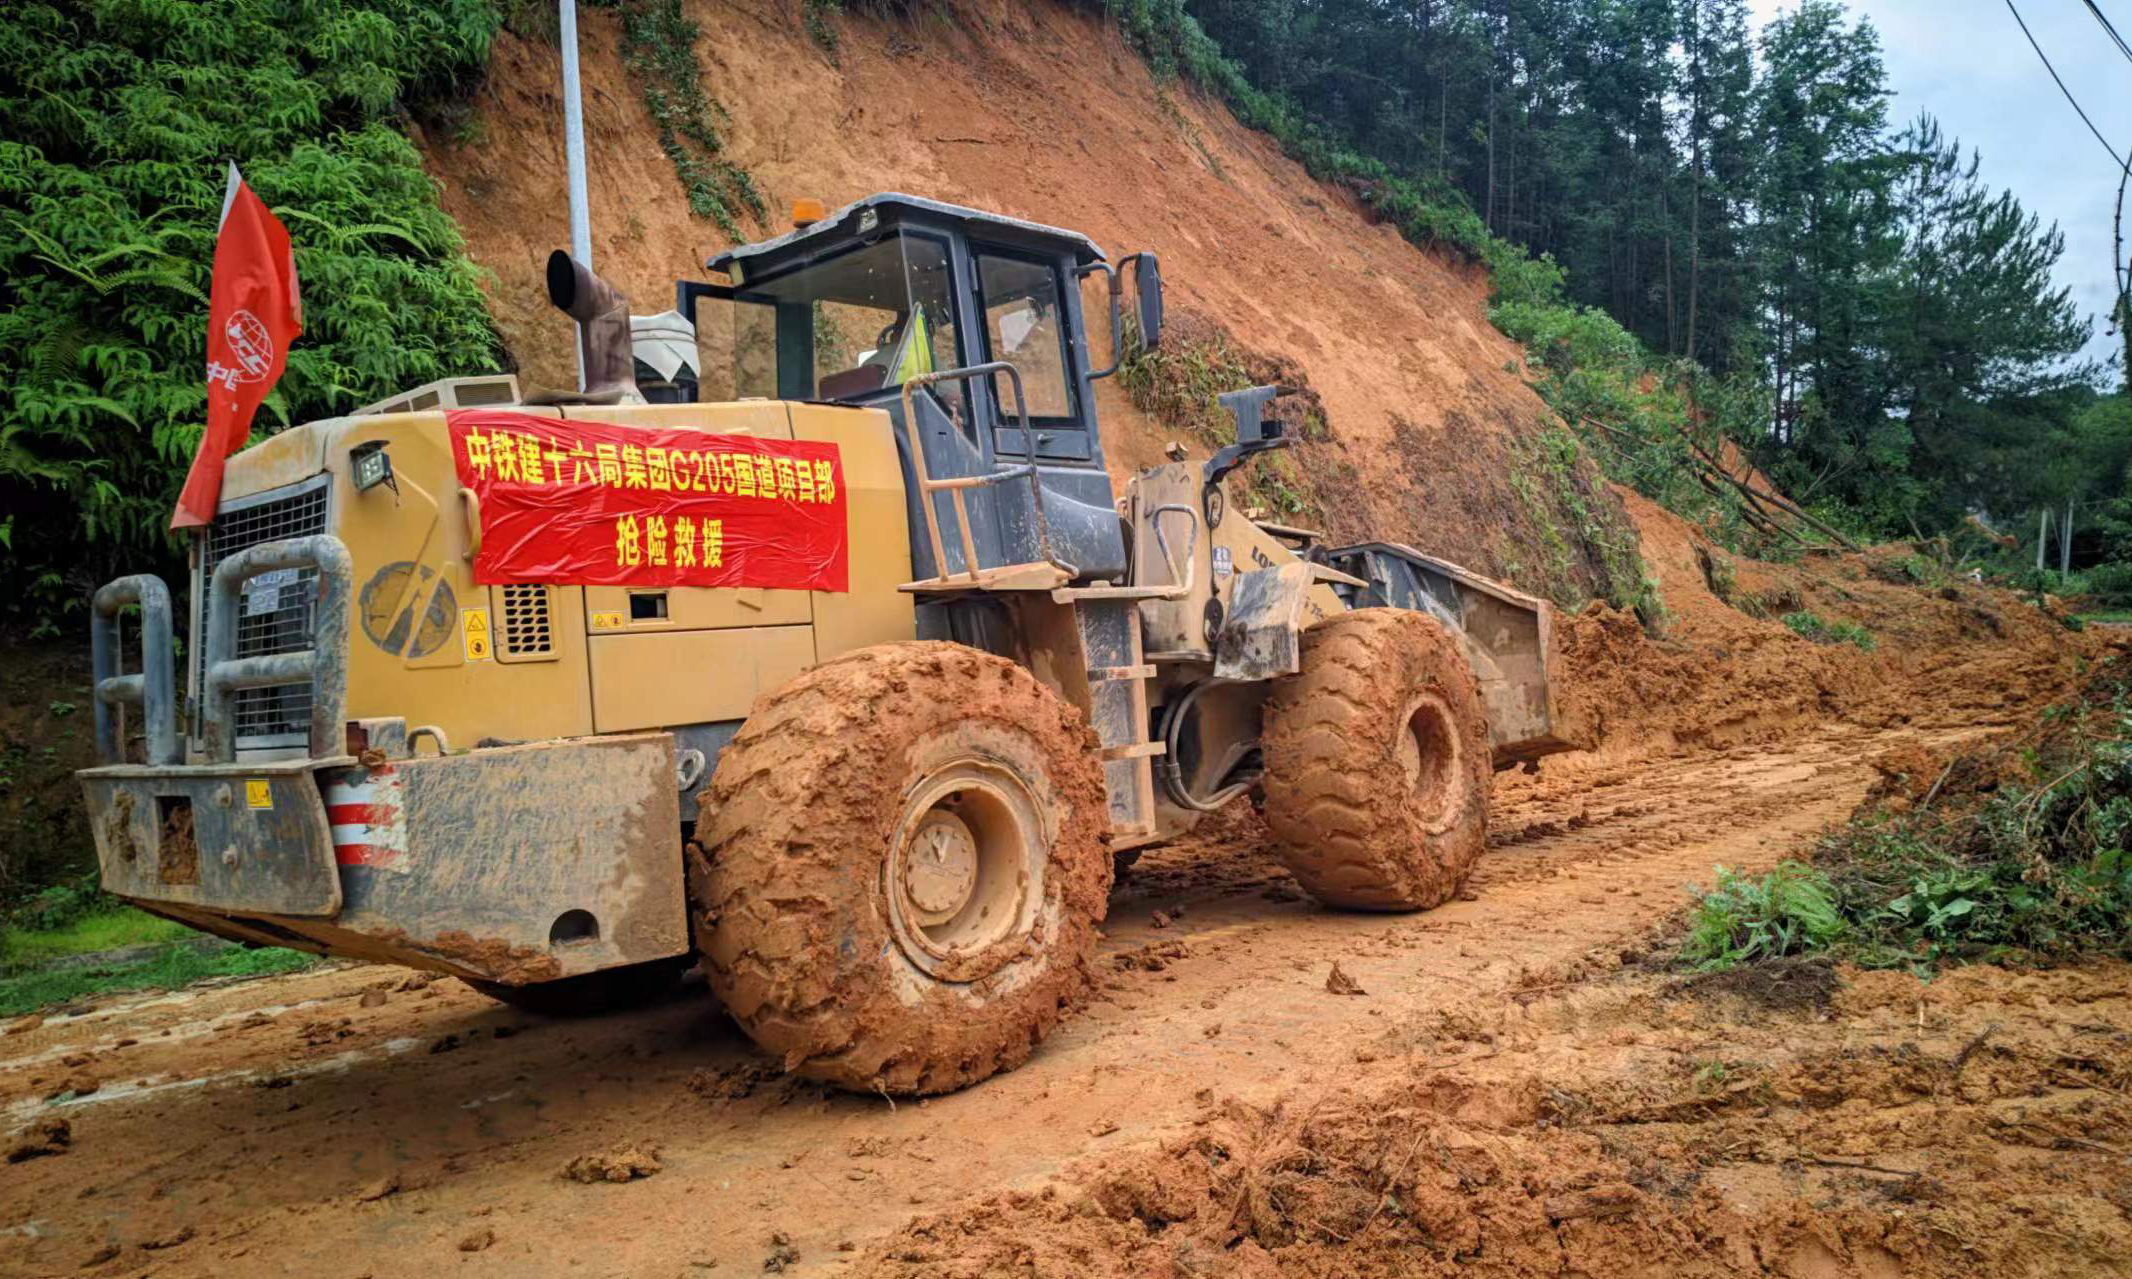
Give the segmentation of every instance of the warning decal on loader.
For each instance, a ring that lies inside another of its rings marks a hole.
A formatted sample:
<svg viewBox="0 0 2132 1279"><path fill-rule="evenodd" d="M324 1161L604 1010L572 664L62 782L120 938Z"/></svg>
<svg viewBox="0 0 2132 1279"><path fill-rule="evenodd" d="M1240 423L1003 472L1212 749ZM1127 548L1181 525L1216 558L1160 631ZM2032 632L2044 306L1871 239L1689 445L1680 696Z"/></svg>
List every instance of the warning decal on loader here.
<svg viewBox="0 0 2132 1279"><path fill-rule="evenodd" d="M489 660L492 655L491 637L487 610L477 608L462 610L462 631L465 659L468 663Z"/></svg>
<svg viewBox="0 0 2132 1279"><path fill-rule="evenodd" d="M480 528L473 578L483 584L531 583L663 587L740 587L844 592L848 587L847 501L839 451L834 444L545 418L503 410L452 410L446 415L458 480L477 499Z"/></svg>

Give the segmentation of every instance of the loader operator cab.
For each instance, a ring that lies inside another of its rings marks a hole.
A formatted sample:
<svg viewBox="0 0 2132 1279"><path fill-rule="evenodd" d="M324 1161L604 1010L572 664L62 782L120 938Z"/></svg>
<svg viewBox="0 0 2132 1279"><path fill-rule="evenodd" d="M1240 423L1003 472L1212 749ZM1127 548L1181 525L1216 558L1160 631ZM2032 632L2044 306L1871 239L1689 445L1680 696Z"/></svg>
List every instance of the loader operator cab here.
<svg viewBox="0 0 2132 1279"><path fill-rule="evenodd" d="M1043 510L1020 482L966 490L970 529L980 568L1050 559L1071 566L1077 579L1120 578L1127 564L1094 413L1093 383L1117 369L1117 351L1091 356L1081 307L1083 279L1104 276L1116 334L1120 276L1094 242L1077 233L906 195L874 195L803 224L783 237L726 251L707 263L731 283L682 282L677 287L677 309L696 326L702 400L787 399L877 407L889 412L908 474L914 532L922 526L925 500L951 528L957 519L944 493L923 494L909 455L913 438L920 442L925 473L937 481L1034 468ZM1127 259L1141 296L1138 331L1151 339L1160 334L1160 283L1152 254ZM914 572L920 579L965 572L967 555L951 532L937 564L927 538L913 536Z"/></svg>

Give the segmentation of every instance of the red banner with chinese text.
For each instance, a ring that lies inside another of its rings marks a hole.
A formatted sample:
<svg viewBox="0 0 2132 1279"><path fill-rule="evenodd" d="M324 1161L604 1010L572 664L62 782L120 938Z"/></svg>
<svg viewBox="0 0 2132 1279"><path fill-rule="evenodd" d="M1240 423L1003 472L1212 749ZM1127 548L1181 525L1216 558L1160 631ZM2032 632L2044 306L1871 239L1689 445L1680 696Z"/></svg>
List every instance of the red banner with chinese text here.
<svg viewBox="0 0 2132 1279"><path fill-rule="evenodd" d="M847 496L837 446L828 442L781 440L542 417L504 410L456 410L447 412L449 439L460 483L479 499L480 542L473 578L483 584L533 583L659 587L741 587L843 592L848 589Z"/></svg>

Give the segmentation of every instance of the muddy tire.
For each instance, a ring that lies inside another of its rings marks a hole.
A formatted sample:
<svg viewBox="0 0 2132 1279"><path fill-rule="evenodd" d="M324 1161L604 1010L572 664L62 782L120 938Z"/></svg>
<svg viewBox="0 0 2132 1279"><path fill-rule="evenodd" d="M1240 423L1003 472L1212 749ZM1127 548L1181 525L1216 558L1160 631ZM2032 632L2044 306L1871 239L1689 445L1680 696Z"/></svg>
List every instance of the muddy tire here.
<svg viewBox="0 0 2132 1279"><path fill-rule="evenodd" d="M465 983L483 995L522 1011L550 1018L580 1018L641 1006L671 995L679 989L681 978L692 962L691 956L679 956L548 981L515 986L469 979Z"/></svg>
<svg viewBox="0 0 2132 1279"><path fill-rule="evenodd" d="M1391 911L1425 909L1455 894L1485 844L1491 763L1479 693L1459 639L1426 615L1398 609L1363 609L1329 618L1303 633L1299 674L1278 680L1265 709L1263 747L1266 764L1264 813L1287 867L1304 889L1326 904L1346 908Z"/></svg>
<svg viewBox="0 0 2132 1279"><path fill-rule="evenodd" d="M1014 662L957 645L924 642L877 645L815 667L761 701L722 756L703 798L688 867L696 933L710 987L742 1028L790 1071L858 1091L905 1094L951 1091L1018 1065L1084 996L1113 873L1097 741L1078 714Z"/></svg>

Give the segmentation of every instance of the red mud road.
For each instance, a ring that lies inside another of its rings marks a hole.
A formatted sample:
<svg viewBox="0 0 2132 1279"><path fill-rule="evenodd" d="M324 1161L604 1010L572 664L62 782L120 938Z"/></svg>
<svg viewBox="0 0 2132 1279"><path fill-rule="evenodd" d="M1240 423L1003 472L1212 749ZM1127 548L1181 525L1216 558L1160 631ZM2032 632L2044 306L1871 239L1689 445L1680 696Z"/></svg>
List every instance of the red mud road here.
<svg viewBox="0 0 2132 1279"><path fill-rule="evenodd" d="M1260 1103L1407 1051L1424 1020L1451 1005L1500 1004L1618 964L1621 950L1682 904L1682 885L1709 879L1711 865L1765 866L1853 807L1873 776L1867 761L1896 742L1947 745L1993 727L1959 717L1897 733L1831 726L1812 739L1611 765L1591 761L1500 782L1492 846L1460 902L1404 917L1331 914L1302 899L1261 846L1256 824L1151 854L1114 894L1104 949L1113 970L1093 1001L1020 1070L959 1094L897 1106L778 1078L703 996L583 1023L543 1022L491 1003L456 983L360 965L171 994L112 999L85 1013L15 1023L0 1040L0 1097L11 1147L34 1121L64 1116L73 1142L63 1154L10 1165L0 1177L0 1273L405 1276L439 1267L517 1275L672 1275L835 1272L911 1217L1001 1189L1037 1187L1075 1161L1169 1134L1212 1096ZM566 1180L572 1159L656 1151L658 1173L622 1184ZM1366 995L1327 992L1334 961Z"/></svg>

